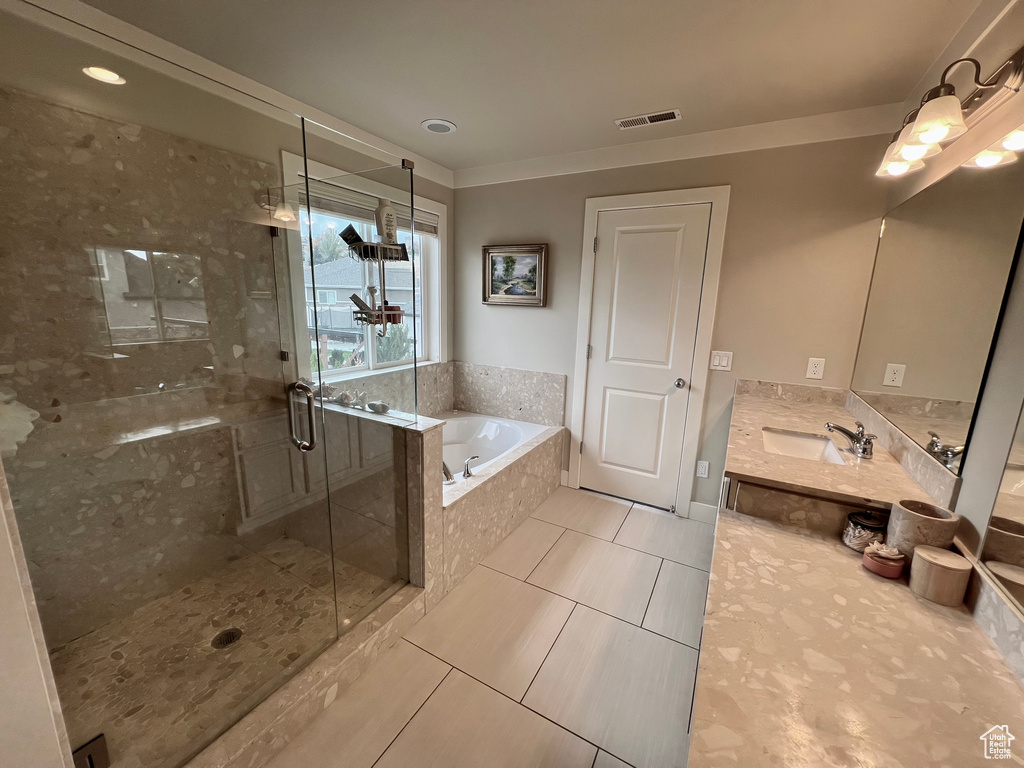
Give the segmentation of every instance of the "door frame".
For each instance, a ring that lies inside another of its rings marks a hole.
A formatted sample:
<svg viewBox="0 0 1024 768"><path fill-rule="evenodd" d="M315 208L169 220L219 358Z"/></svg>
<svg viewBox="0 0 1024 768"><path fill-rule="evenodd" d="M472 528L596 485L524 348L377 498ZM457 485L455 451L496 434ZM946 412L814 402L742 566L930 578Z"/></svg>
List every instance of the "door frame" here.
<svg viewBox="0 0 1024 768"><path fill-rule="evenodd" d="M595 241L600 212L709 203L711 211L692 368L675 507L677 516L689 517L706 398L712 336L731 186L720 186L593 198L586 199L581 277L575 358L568 480L569 487L580 488L581 455L588 371L587 351L591 334L594 278L596 265Z"/></svg>

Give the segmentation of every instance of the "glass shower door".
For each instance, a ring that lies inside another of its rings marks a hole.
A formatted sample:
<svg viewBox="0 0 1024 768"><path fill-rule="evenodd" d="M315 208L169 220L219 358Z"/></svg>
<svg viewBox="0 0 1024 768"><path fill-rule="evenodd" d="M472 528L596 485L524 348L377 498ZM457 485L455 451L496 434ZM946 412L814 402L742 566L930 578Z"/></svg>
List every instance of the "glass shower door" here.
<svg viewBox="0 0 1024 768"><path fill-rule="evenodd" d="M365 249L353 248L341 237L344 233L354 242L380 245L373 214L384 198L399 210L408 210L411 203L411 170L392 166L326 180L312 180L282 188L281 199L297 213L294 221L283 222L286 287L294 303L286 348L293 447L308 467L311 493L322 495L327 514L314 517L328 529L285 527L290 537L331 542L339 635L347 631L408 581L408 542L402 482L403 444L395 439L394 427L415 419L415 289L410 242L398 245L395 254L409 253L410 262L384 263L360 257Z"/></svg>

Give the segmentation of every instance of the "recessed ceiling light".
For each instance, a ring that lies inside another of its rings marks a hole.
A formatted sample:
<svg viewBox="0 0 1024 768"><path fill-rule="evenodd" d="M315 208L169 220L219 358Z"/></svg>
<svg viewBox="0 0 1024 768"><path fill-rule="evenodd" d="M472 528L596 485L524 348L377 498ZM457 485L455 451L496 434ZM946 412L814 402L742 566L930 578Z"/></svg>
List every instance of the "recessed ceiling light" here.
<svg viewBox="0 0 1024 768"><path fill-rule="evenodd" d="M447 134L455 132L458 128L455 124L449 121L441 119L428 119L421 122L421 127L427 131L436 134Z"/></svg>
<svg viewBox="0 0 1024 768"><path fill-rule="evenodd" d="M83 72L88 76L96 80L109 84L115 84L119 85L127 82L125 78L110 70L102 67L91 66L83 68Z"/></svg>

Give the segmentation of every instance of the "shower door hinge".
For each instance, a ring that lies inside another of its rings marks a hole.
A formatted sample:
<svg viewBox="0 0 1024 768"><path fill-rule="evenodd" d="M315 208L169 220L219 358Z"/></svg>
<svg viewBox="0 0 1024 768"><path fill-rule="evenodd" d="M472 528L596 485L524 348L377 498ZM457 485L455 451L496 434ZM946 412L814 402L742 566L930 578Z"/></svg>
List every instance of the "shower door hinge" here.
<svg viewBox="0 0 1024 768"><path fill-rule="evenodd" d="M596 236L594 239L593 247L593 251L596 255L598 248L598 239Z"/></svg>
<svg viewBox="0 0 1024 768"><path fill-rule="evenodd" d="M583 442L581 440L579 450L580 455L582 455L583 454L584 446Z"/></svg>
<svg viewBox="0 0 1024 768"><path fill-rule="evenodd" d="M591 358L592 352L592 346L588 344L586 347L586 351L585 355L588 360Z"/></svg>

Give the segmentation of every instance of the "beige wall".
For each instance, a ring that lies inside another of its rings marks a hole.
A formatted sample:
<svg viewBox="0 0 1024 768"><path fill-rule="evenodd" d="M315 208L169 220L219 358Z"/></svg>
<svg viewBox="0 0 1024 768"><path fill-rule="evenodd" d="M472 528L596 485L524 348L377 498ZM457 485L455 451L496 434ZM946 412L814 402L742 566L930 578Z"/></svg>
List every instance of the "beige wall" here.
<svg viewBox="0 0 1024 768"><path fill-rule="evenodd" d="M457 360L568 374L571 399L582 250L584 206L588 197L723 185L732 185L713 348L734 352L733 371L710 373L701 458L711 461L711 480L698 480L695 500L715 504L724 461L733 384L737 377L804 383L808 356L827 359L823 385L845 387L850 384L880 219L885 209L887 187L872 175L887 137L869 137L456 190L454 352ZM549 242L549 303L542 309L484 306L481 302L481 247L486 244Z"/></svg>

